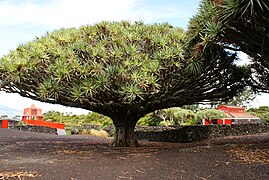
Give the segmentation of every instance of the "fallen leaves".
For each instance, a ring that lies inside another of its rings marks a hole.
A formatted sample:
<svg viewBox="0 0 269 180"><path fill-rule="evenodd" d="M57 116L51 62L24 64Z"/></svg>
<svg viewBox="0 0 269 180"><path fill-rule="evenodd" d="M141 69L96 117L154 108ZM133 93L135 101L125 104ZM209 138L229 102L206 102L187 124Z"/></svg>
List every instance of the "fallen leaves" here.
<svg viewBox="0 0 269 180"><path fill-rule="evenodd" d="M120 176L117 176L117 179L125 179L132 180L134 178L130 177Z"/></svg>
<svg viewBox="0 0 269 180"><path fill-rule="evenodd" d="M75 150L56 150L58 151L54 151L54 153L59 154L68 154L73 155L71 154L86 155L91 155L94 153L90 151Z"/></svg>
<svg viewBox="0 0 269 180"><path fill-rule="evenodd" d="M213 176L210 175L206 177L202 177L195 174L194 175L195 177L202 180L207 180Z"/></svg>
<svg viewBox="0 0 269 180"><path fill-rule="evenodd" d="M241 160L248 163L256 163L269 164L269 149L251 149L247 147L236 147L230 150L233 154L235 156Z"/></svg>
<svg viewBox="0 0 269 180"><path fill-rule="evenodd" d="M12 178L18 178L19 180L23 180L24 177L28 177L32 178L40 176L42 175L40 175L35 172L0 172L0 179L2 180Z"/></svg>
<svg viewBox="0 0 269 180"><path fill-rule="evenodd" d="M141 170L137 169L136 168L136 172L145 174L146 173L145 169L141 168L139 169Z"/></svg>

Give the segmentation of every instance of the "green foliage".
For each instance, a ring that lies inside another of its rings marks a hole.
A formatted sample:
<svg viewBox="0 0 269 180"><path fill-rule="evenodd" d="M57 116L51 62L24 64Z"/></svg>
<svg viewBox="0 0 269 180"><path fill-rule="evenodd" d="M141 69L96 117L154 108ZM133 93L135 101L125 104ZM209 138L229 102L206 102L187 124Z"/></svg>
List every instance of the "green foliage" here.
<svg viewBox="0 0 269 180"><path fill-rule="evenodd" d="M195 124L195 114L192 110L179 108L180 107L173 107L175 108L171 108L160 110L159 109L156 113L156 115L162 118L163 120L164 125L182 125L186 123L191 124Z"/></svg>
<svg viewBox="0 0 269 180"><path fill-rule="evenodd" d="M167 23L161 24L144 24L140 22L131 23L126 21L118 22L102 22L94 25L77 28L61 29L48 33L44 36L22 45L15 50L0 59L0 89L10 93L17 93L22 96L45 102L61 104L67 106L83 108L108 116L112 119L118 132L122 128L134 127L139 119L149 113L161 109L180 106L212 100L222 101L234 95L245 86L245 80L248 79L249 72L237 67L233 63L235 56L224 50L215 38L219 36L218 32L221 28L218 23L210 24L206 21L213 21L216 8L212 3L205 3L207 10L201 13L192 20L187 34L182 28L173 27ZM97 118L91 119L91 115L79 117L73 115L72 120L61 114L58 118L51 116L49 120L79 124L85 122L98 123ZM121 146L138 144L126 133L127 138L121 135L116 136L115 144ZM110 121L105 118L98 117L108 125Z"/></svg>
<svg viewBox="0 0 269 180"><path fill-rule="evenodd" d="M214 119L225 118L226 116L224 112L214 109L205 109L201 110L197 112L196 113L196 118L197 120L208 119Z"/></svg>
<svg viewBox="0 0 269 180"><path fill-rule="evenodd" d="M18 121L17 127L18 125L20 131L21 129L22 131L22 127L26 125L22 120Z"/></svg>
<svg viewBox="0 0 269 180"><path fill-rule="evenodd" d="M195 124L195 113L193 111L185 109L178 108L173 114L174 114L174 116L173 120L175 125L184 124L184 123L191 124Z"/></svg>
<svg viewBox="0 0 269 180"><path fill-rule="evenodd" d="M140 119L137 124L140 126L156 126L160 125L160 124L162 120L162 119L158 117L153 115L153 113L150 113Z"/></svg>
<svg viewBox="0 0 269 180"><path fill-rule="evenodd" d="M109 126L113 124L111 119L106 116L93 112L87 114L77 115L63 115L65 114L57 111L49 111L43 114L45 119L43 120L54 122L58 122L63 123L69 126L80 126L84 124L99 125L103 128L107 126Z"/></svg>
<svg viewBox="0 0 269 180"><path fill-rule="evenodd" d="M61 123L63 120L64 113L58 112L59 111L50 110L52 111L48 111L44 113L43 112L44 120L52 122L57 122Z"/></svg>
<svg viewBox="0 0 269 180"><path fill-rule="evenodd" d="M261 118L262 122L265 123L269 123L269 107L267 106L261 106L258 108L251 108L247 110L247 112Z"/></svg>
<svg viewBox="0 0 269 180"><path fill-rule="evenodd" d="M172 125L173 125L171 121L161 121L159 125L162 126L167 126L165 127Z"/></svg>
<svg viewBox="0 0 269 180"><path fill-rule="evenodd" d="M125 21L120 22L101 22L91 26L82 26L78 28L61 29L48 33L44 36L22 45L7 55L1 58L0 62L1 87L4 91L18 93L23 96L42 101L70 106L80 107L114 117L118 114L117 108L124 109L121 116L127 113L131 106L142 110L140 117L159 108L166 108L170 106L180 106L198 101L225 97L230 93L234 94L239 88L231 88L238 85L233 83L237 78L241 79L242 75L234 67L227 71L232 62L233 58L220 49L214 49L204 58L189 58L188 53L193 51L193 47L184 46L189 42L191 31L186 35L183 29L173 27L167 23L161 24L144 24L140 22L132 23ZM212 83L212 88L223 89L229 81L230 88L223 93L213 92L208 91L208 85ZM209 43L213 37L208 38L204 37L205 32L200 32L203 34L198 33L198 37ZM217 25L211 26L205 24L209 32L216 33ZM208 4L209 13L200 17L212 16L214 6ZM141 104L145 107L144 102L150 103L146 106L151 108L141 109ZM180 91L188 86L192 91L185 90L180 93L174 93ZM196 22L189 27L194 31ZM228 77L233 77L231 82ZM150 105L154 100L154 106Z"/></svg>
<svg viewBox="0 0 269 180"><path fill-rule="evenodd" d="M102 22L92 26L83 26L78 29L74 28L64 29L57 30L24 45L20 45L17 49L1 59L0 69L9 73L2 85L6 82L20 83L24 83L27 77L28 83L30 79L38 85L35 90L37 98L44 101L58 101L62 98L71 101L81 103L89 99L93 101L104 93L116 93L119 100L124 101L131 102L137 99L143 99L143 94L156 93L160 89L159 78L162 69L166 69L175 65L181 65L183 49L181 43L184 33L181 28L172 28L169 24L139 25L124 21L118 23Z"/></svg>
<svg viewBox="0 0 269 180"><path fill-rule="evenodd" d="M195 114L192 110L179 108L177 107L173 107L175 108L171 108L155 111L157 112L147 114L147 115L142 118L138 121L138 125L143 126L160 126L179 125L192 125L196 124ZM187 107L191 108L190 106Z"/></svg>
<svg viewBox="0 0 269 180"><path fill-rule="evenodd" d="M0 119L4 119L8 118L8 115L1 115Z"/></svg>
<svg viewBox="0 0 269 180"><path fill-rule="evenodd" d="M250 85L256 90L269 93L269 54L267 50L269 47L269 12L268 14L269 9L268 0L223 0L219 1L209 0L202 0L198 12L195 17L190 20L189 31L187 34L189 41L189 45L193 47L193 52L191 57L195 58L199 56L205 56L206 51L217 45L226 50L235 54L240 51L246 53L252 60L247 68L254 78L246 79L248 85Z"/></svg>

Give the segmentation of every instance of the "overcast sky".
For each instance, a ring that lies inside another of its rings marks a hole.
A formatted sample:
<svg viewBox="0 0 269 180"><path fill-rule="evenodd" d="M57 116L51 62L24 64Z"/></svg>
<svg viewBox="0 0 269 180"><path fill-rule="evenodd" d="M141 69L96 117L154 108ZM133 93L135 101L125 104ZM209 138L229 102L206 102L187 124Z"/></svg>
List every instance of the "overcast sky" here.
<svg viewBox="0 0 269 180"><path fill-rule="evenodd" d="M40 36L49 31L53 31L54 29L70 27L78 27L82 25L91 24L105 20L114 21L126 20L135 21L141 20L146 23L167 22L174 26L186 28L188 23L189 18L193 16L198 8L199 0L113 0L42 0L0 0L0 57L14 49L20 44L33 40L36 36ZM38 107L42 108L44 112L50 110L57 110L65 112L71 111L75 113L85 113L88 112L80 109L66 108L62 106L47 104L30 100L31 99L23 98L16 94L7 94L3 92L0 92L0 104L20 110L24 109L34 103ZM255 101L254 106L263 105L269 105L269 96L263 96Z"/></svg>

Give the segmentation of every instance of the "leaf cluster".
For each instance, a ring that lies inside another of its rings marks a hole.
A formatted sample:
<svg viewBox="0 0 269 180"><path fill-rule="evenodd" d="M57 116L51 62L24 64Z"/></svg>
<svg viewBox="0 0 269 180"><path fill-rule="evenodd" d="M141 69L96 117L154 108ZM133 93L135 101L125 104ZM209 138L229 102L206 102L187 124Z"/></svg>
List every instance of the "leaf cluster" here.
<svg viewBox="0 0 269 180"><path fill-rule="evenodd" d="M202 54L206 48L213 44L220 44L226 51L235 52L241 51L249 55L252 61L248 68L251 74L247 83L256 90L264 92L268 92L269 82L269 78L267 74L269 74L269 54L267 50L269 47L269 7L268 0L220 0L222 1L214 0L202 0L198 13L190 22L189 28L190 32L189 36L190 41L190 45L195 47L192 57ZM192 37L191 32L196 35Z"/></svg>
<svg viewBox="0 0 269 180"><path fill-rule="evenodd" d="M251 108L246 111L251 114L252 114L261 118L262 122L267 123L269 123L269 107L267 106L261 106L257 108Z"/></svg>

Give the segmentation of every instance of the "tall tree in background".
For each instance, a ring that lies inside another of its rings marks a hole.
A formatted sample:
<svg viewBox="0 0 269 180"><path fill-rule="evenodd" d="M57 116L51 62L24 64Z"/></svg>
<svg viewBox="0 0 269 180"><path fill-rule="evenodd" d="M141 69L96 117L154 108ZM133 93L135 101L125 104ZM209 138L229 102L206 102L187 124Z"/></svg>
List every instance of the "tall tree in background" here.
<svg viewBox="0 0 269 180"><path fill-rule="evenodd" d="M261 106L258 108L251 108L247 110L247 112L252 114L261 118L262 122L267 123L269 123L269 107L267 106Z"/></svg>
<svg viewBox="0 0 269 180"><path fill-rule="evenodd" d="M191 37L191 31L186 34L181 28L174 28L167 24L144 25L141 21L134 24L127 22L103 22L90 26L83 26L79 28L63 29L55 31L19 47L0 59L1 90L8 92L17 93L25 97L45 102L54 103L91 110L107 116L112 119L116 129L116 133L113 145L118 146L137 146L138 142L134 137L134 129L138 120L146 114L159 109L185 105L213 100L224 100L233 96L244 87L243 83L248 76L243 68L238 68L232 64L234 60L234 55L227 53L218 45L213 45L201 54L197 54L195 59L189 58L193 48L192 44L185 48L186 39Z"/></svg>

